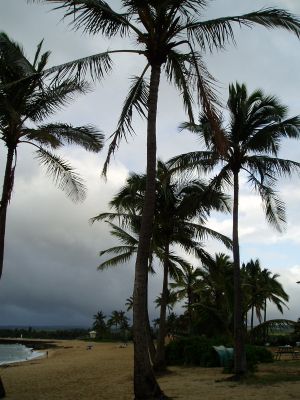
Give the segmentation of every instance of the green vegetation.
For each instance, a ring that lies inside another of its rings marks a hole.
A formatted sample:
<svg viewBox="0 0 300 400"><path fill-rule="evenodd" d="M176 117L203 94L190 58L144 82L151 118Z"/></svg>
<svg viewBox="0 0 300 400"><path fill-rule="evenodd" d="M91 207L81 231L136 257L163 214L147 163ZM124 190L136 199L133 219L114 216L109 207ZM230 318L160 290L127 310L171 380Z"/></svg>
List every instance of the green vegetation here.
<svg viewBox="0 0 300 400"><path fill-rule="evenodd" d="M23 328L7 329L0 329L0 338L9 338L32 339L44 339L67 340L80 339L88 337L89 330L80 328L58 329L49 329L41 328L39 329L30 327L27 329Z"/></svg>
<svg viewBox="0 0 300 400"><path fill-rule="evenodd" d="M182 365L208 367L220 367L220 359L216 350L214 350L213 346L217 346L221 343L225 343L225 347L232 347L232 343L224 341L224 338L209 338L196 336L194 337L177 338L166 346L166 352L168 365ZM263 347L247 345L246 348L246 358L249 372L253 372L256 370L259 363L273 363L273 355L269 350ZM233 373L233 359L225 361L224 372L229 373Z"/></svg>
<svg viewBox="0 0 300 400"><path fill-rule="evenodd" d="M300 360L292 360L288 362L282 361L277 361L272 367L263 369L267 370L260 374L261 373L249 375L246 378L240 382L243 384L252 385L273 385L282 382L295 382L300 381Z"/></svg>

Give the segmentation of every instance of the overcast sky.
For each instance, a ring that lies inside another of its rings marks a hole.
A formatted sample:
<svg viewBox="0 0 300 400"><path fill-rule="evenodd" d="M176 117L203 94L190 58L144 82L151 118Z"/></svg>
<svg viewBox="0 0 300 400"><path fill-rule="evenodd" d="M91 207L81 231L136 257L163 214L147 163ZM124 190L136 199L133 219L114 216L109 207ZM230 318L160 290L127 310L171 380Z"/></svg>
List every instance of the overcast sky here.
<svg viewBox="0 0 300 400"><path fill-rule="evenodd" d="M107 203L123 184L130 171L145 172L145 125L138 117L135 121L136 136L123 143L112 162L106 184L100 177L106 149L100 155L89 154L75 147L65 148L60 154L71 162L85 180L88 187L88 196L83 204L74 204L55 187L34 158L33 150L25 147L19 148L14 191L8 213L5 258L3 277L0 283L0 325L91 325L93 315L100 309L107 315L113 310L125 309L124 302L132 293L134 273L134 261L103 273L96 270L100 262L98 252L116 244L110 236L105 223L89 224L88 219L107 209ZM228 93L228 84L237 81L246 83L250 91L260 87L267 93L278 95L283 103L289 107L290 115L300 114L300 102L298 77L300 61L300 40L285 32L257 27L253 29L236 29L236 46L228 44L226 51L205 55L209 70L219 82L221 99L226 100ZM290 296L289 309L284 312L284 318L293 319L300 317L300 285L295 284L300 278L300 218L299 211L300 197L299 178L280 182L280 193L287 206L288 222L285 232L280 234L268 227L263 215L259 198L244 185L241 190L240 211L240 240L242 261L259 258L262 266L280 275L280 281ZM60 22L61 14L44 5L27 4L26 0L0 0L0 29L22 45L31 60L39 40L44 39L43 51L51 50L50 66L102 51L107 49L124 48L124 42L116 39L110 42L103 40L100 36L90 37L71 30L66 21ZM129 78L143 70L143 57L120 55L115 57L113 72L89 94L78 99L55 117L55 121L68 122L76 125L93 124L103 131L107 137L113 132L129 85ZM174 89L162 79L159 97L158 130L158 156L164 160L181 153L200 148L192 134L178 132L178 124L186 119L179 99ZM208 18L246 13L263 7L276 6L300 15L299 0L214 0L203 17ZM214 215L208 225L230 236L232 223L230 215ZM156 277L150 279L150 310L152 319L157 312L151 302L161 290L161 276L158 265ZM280 156L299 161L300 142L284 143ZM226 250L216 243L208 242L207 247L212 253ZM280 314L270 307L268 313L268 318L279 318ZM1 175L6 150L1 147ZM109 4L118 7L119 0L110 0Z"/></svg>

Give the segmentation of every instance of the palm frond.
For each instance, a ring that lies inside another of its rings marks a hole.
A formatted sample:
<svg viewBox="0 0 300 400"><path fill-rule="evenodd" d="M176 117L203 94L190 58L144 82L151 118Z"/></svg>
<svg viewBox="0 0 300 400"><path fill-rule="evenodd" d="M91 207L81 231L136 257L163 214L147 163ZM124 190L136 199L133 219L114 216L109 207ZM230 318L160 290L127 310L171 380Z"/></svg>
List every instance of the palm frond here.
<svg viewBox="0 0 300 400"><path fill-rule="evenodd" d="M71 102L77 94L85 94L90 90L90 86L85 82L81 82L74 80L68 79L57 84L53 84L49 87L42 90L37 90L30 96L26 99L25 112L27 118L29 118L35 122L38 122L50 116Z"/></svg>
<svg viewBox="0 0 300 400"><path fill-rule="evenodd" d="M285 207L284 202L280 200L275 191L269 186L262 184L253 174L249 174L248 181L253 185L255 190L259 193L262 199L264 211L266 216L267 221L279 231L282 231L283 224L285 224L286 220Z"/></svg>
<svg viewBox="0 0 300 400"><path fill-rule="evenodd" d="M218 94L216 88L216 82L212 75L209 72L199 52L195 52L191 44L187 42L191 51L190 74L193 78L191 84L195 86L198 102L202 109L211 126L211 130L217 147L221 153L225 153L227 146L227 141L224 132L221 128L221 114L218 107L222 107L218 99Z"/></svg>
<svg viewBox="0 0 300 400"><path fill-rule="evenodd" d="M190 222L192 223L187 223L194 231L196 238L200 239L201 240L206 239L210 237L219 241L223 243L228 249L232 249L232 240L228 237L212 229L205 226L200 225Z"/></svg>
<svg viewBox="0 0 300 400"><path fill-rule="evenodd" d="M99 270L103 270L108 269L108 268L117 266L119 264L123 264L129 261L133 254L133 252L130 248L128 251L111 258L100 264L97 269Z"/></svg>
<svg viewBox="0 0 300 400"><path fill-rule="evenodd" d="M134 228L134 227L139 225L141 217L138 215L128 213L112 212L114 213L105 212L107 213L102 213L90 219L90 223L106 220L109 222L115 221L117 220L121 227L124 228Z"/></svg>
<svg viewBox="0 0 300 400"><path fill-rule="evenodd" d="M49 2L61 4L54 9L63 9L65 12L64 17L71 17L70 25L73 25L75 30L83 28L85 33L94 34L101 33L109 38L110 38L118 34L122 37L126 35L130 26L130 14L126 13L119 13L113 10L106 2L99 0L72 0L68 1L64 0L46 0Z"/></svg>
<svg viewBox="0 0 300 400"><path fill-rule="evenodd" d="M14 69L15 77L13 80L20 78L30 77L35 71L31 64L25 56L23 48L17 43L10 39L5 32L0 32L0 50L1 58L2 56L6 63L7 72L9 69L11 73Z"/></svg>
<svg viewBox="0 0 300 400"><path fill-rule="evenodd" d="M46 139L48 138L50 147L53 147L53 143L55 143L55 138L59 144L75 144L79 145L85 149L94 152L98 152L102 149L104 136L93 126L83 126L75 127L69 124L61 123L55 123L39 126L37 130L31 131L31 134L26 136L31 140L40 141L44 141L40 143L46 144Z"/></svg>
<svg viewBox="0 0 300 400"><path fill-rule="evenodd" d="M233 182L232 181L232 173L231 169L229 165L225 165L217 175L210 180L209 185L211 188L218 191L227 186L232 186Z"/></svg>
<svg viewBox="0 0 300 400"><path fill-rule="evenodd" d="M296 116L282 121L274 122L274 118L271 117L269 110L266 110L269 119L273 119L268 123L260 120L261 129L257 129L257 127L252 124L251 128L253 128L254 134L250 136L248 140L245 144L251 151L263 151L271 153L277 155L279 150L280 140L283 138L291 138L298 139L300 135L300 116Z"/></svg>
<svg viewBox="0 0 300 400"><path fill-rule="evenodd" d="M117 238L124 244L128 246L137 246L138 242L138 239L131 235L126 231L119 226L117 226L117 225L107 221L107 222L110 226L112 229L110 232L112 236L116 237Z"/></svg>
<svg viewBox="0 0 300 400"><path fill-rule="evenodd" d="M49 132L41 127L40 127L36 129L32 128L23 128L22 130L23 140L20 142L25 141L34 142L42 146L51 147L52 149L56 149L62 146L62 142L50 132Z"/></svg>
<svg viewBox="0 0 300 400"><path fill-rule="evenodd" d="M300 173L300 163L290 160L282 159L273 157L265 156L248 156L245 160L245 168L249 168L252 174L259 174L262 183L264 181L273 183L276 181L276 177L290 177L294 173Z"/></svg>
<svg viewBox="0 0 300 400"><path fill-rule="evenodd" d="M109 146L108 152L103 168L102 175L106 176L111 157L119 147L120 142L123 138L127 139L127 134L134 134L132 123L133 110L135 109L141 117L146 117L146 112L148 104L149 87L148 83L144 80L144 76L149 66L148 64L144 70L141 76L132 78L132 84L130 88L129 92L124 104L118 123L116 131L111 135L112 140Z"/></svg>
<svg viewBox="0 0 300 400"><path fill-rule="evenodd" d="M106 51L104 52L85 57L69 62L56 66L50 68L44 71L45 76L54 76L54 80L69 78L73 78L78 81L82 80L89 73L93 81L100 80L107 74L111 71L112 67L112 61L109 54L113 52Z"/></svg>
<svg viewBox="0 0 300 400"><path fill-rule="evenodd" d="M182 54L173 50L168 53L167 61L165 65L165 69L168 79L175 84L181 95L183 100L184 107L189 117L189 119L192 123L194 121L193 110L193 97L189 85L190 73L187 68L185 64L187 60L191 57L186 54Z"/></svg>
<svg viewBox="0 0 300 400"><path fill-rule="evenodd" d="M112 254L116 254L121 255L119 254L127 253L131 251L134 252L136 251L136 247L135 246L121 245L119 246L115 246L105 250L103 250L99 252L99 256L101 257L104 255Z"/></svg>
<svg viewBox="0 0 300 400"><path fill-rule="evenodd" d="M74 172L70 165L63 160L59 157L53 154L41 147L37 151L37 158L41 165L46 168L46 172L53 180L56 186L66 192L67 195L75 202L84 200L86 193L86 189L84 185L82 180L77 173Z"/></svg>
<svg viewBox="0 0 300 400"><path fill-rule="evenodd" d="M182 172L190 170L194 170L200 173L210 173L213 169L219 162L218 154L214 152L208 151L196 151L194 152L186 153L172 158L166 163L175 171Z"/></svg>
<svg viewBox="0 0 300 400"><path fill-rule="evenodd" d="M204 21L194 21L182 28L187 30L189 39L193 42L196 42L204 51L207 47L211 51L216 48L217 49L223 48L229 42L235 42L233 27L234 23L240 26L252 27L255 24L261 25L267 28L282 28L293 33L298 37L300 37L300 22L298 18L285 10L273 8L265 8L258 11L238 16L227 17Z"/></svg>

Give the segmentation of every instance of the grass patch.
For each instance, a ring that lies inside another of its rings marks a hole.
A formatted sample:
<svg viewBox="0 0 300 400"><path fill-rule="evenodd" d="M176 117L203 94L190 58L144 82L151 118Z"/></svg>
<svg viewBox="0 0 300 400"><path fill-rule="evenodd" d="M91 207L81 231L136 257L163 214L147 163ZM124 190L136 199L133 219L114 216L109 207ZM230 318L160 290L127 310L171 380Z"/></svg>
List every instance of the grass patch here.
<svg viewBox="0 0 300 400"><path fill-rule="evenodd" d="M242 384L253 385L271 385L276 384L280 382L293 382L300 381L300 371L291 373L278 372L270 373L262 375L251 375L247 377L241 381Z"/></svg>

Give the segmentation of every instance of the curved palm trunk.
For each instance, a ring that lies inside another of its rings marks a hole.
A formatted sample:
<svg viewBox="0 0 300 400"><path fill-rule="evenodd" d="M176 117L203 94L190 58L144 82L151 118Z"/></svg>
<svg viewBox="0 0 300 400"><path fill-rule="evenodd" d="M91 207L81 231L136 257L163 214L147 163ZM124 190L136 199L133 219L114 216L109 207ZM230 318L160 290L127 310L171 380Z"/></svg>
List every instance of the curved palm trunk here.
<svg viewBox="0 0 300 400"><path fill-rule="evenodd" d="M14 178L14 169L13 165L14 157L14 148L8 148L6 164L4 179L1 199L0 212L0 280L1 278L3 269L4 253L5 236L7 208L10 200L13 186ZM0 398L4 398L6 394L2 381L0 376Z"/></svg>
<svg viewBox="0 0 300 400"><path fill-rule="evenodd" d="M150 361L148 349L147 330L147 289L148 259L149 257L155 201L156 152L156 124L158 93L160 74L160 65L154 65L151 70L149 100L148 98L147 150L147 165L146 188L137 255L135 270L133 317L134 345L134 390L135 400L149 400L164 399L163 394L155 378Z"/></svg>
<svg viewBox="0 0 300 400"><path fill-rule="evenodd" d="M149 316L148 309L147 312L147 319L146 326L147 334L148 348L150 359L152 364L154 364L156 354L156 350L152 336L151 330L151 326ZM148 282L149 272L147 275L147 288L148 286Z"/></svg>
<svg viewBox="0 0 300 400"><path fill-rule="evenodd" d="M1 278L3 269L4 253L5 234L6 226L6 221L7 209L11 196L14 180L14 169L13 165L15 149L13 147L9 147L8 149L4 179L2 192L0 208L0 280Z"/></svg>
<svg viewBox="0 0 300 400"><path fill-rule="evenodd" d="M267 306L267 299L265 299L264 302L264 324L267 320L267 310L266 312ZM264 327L264 342L266 342L267 338L267 329L269 328Z"/></svg>
<svg viewBox="0 0 300 400"><path fill-rule="evenodd" d="M153 340L151 332L151 328L148 311L147 313L147 333L148 347L151 363L154 364L156 355L156 349Z"/></svg>
<svg viewBox="0 0 300 400"><path fill-rule="evenodd" d="M192 335L193 331L193 319L192 310L193 298L192 289L190 285L188 285L187 292L188 302L187 306L188 318L188 335Z"/></svg>
<svg viewBox="0 0 300 400"><path fill-rule="evenodd" d="M254 323L254 306L252 306L251 309L251 331L253 329Z"/></svg>
<svg viewBox="0 0 300 400"><path fill-rule="evenodd" d="M234 193L233 216L233 251L234 273L234 367L235 377L238 379L246 373L246 363L245 344L242 307L242 294L241 287L240 266L239 244L238 229L238 216L239 194L239 176L237 170L234 173Z"/></svg>
<svg viewBox="0 0 300 400"><path fill-rule="evenodd" d="M166 371L165 347L166 325L166 316L168 296L168 286L169 264L168 260L169 258L169 243L165 247L164 271L163 278L163 285L161 302L160 313L160 317L159 332L157 346L156 355L154 365L154 371Z"/></svg>

